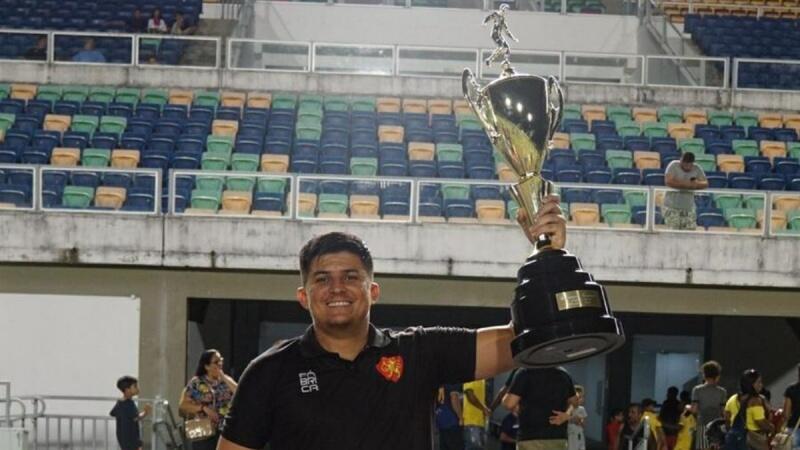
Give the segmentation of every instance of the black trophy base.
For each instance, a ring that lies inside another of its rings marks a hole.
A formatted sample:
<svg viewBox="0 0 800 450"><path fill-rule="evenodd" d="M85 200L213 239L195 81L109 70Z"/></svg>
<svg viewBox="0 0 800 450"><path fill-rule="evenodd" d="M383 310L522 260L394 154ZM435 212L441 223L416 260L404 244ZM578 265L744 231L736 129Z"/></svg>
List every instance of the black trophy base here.
<svg viewBox="0 0 800 450"><path fill-rule="evenodd" d="M625 339L620 322L611 315L604 288L593 280L590 274L582 270L579 260L574 256L562 250L543 249L532 255L518 273L518 283L511 309L516 336L511 345L512 353L516 364L523 367L550 367L583 359L612 351L622 345Z"/></svg>

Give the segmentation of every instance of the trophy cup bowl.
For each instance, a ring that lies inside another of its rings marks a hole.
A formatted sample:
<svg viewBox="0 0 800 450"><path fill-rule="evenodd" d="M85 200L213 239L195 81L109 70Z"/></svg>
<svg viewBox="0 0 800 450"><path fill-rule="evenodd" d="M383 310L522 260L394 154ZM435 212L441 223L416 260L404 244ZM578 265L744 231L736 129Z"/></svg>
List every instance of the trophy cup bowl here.
<svg viewBox="0 0 800 450"><path fill-rule="evenodd" d="M516 336L511 345L515 362L522 367L548 367L582 359L614 350L625 342L621 323L611 314L605 289L584 271L578 259L564 250L552 248L547 236L539 236L534 252L519 270L511 314ZM541 172L553 135L560 125L563 95L556 79L515 73L506 62L501 77L482 87L469 69L464 69L462 86L465 97L482 124L492 143L520 179L510 189L522 212L521 223L526 228L531 226L545 196L553 191L553 184L542 177Z"/></svg>

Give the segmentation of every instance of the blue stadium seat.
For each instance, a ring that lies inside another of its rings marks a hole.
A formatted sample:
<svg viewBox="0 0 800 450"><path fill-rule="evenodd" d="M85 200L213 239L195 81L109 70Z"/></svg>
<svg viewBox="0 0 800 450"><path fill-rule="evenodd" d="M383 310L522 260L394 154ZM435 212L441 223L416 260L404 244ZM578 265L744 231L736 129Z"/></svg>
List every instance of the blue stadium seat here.
<svg viewBox="0 0 800 450"><path fill-rule="evenodd" d="M561 192L562 197L562 201L569 204L574 203L587 203L591 202L591 189L569 188L564 188Z"/></svg>
<svg viewBox="0 0 800 450"><path fill-rule="evenodd" d="M437 166L435 161L421 160L410 160L409 163L409 175L413 177L424 178L435 178L437 175Z"/></svg>
<svg viewBox="0 0 800 450"><path fill-rule="evenodd" d="M706 177L710 188L728 188L728 175L724 172L706 172Z"/></svg>
<svg viewBox="0 0 800 450"><path fill-rule="evenodd" d="M256 192L253 201L253 210L264 211L275 211L283 213L285 208L285 203L284 194L280 192Z"/></svg>
<svg viewBox="0 0 800 450"><path fill-rule="evenodd" d="M745 168L746 172L757 173L767 173L771 171L772 167L769 158L765 157L757 156L744 156Z"/></svg>
<svg viewBox="0 0 800 450"><path fill-rule="evenodd" d="M31 204L30 186L24 185L6 184L8 185L0 185L0 203L11 203L18 207L29 207Z"/></svg>
<svg viewBox="0 0 800 450"><path fill-rule="evenodd" d="M623 184L636 185L641 184L641 174L639 170L634 168L615 168L613 171L613 182L617 184Z"/></svg>
<svg viewBox="0 0 800 450"><path fill-rule="evenodd" d="M776 173L787 175L796 174L800 169L800 162L796 158L786 157L775 157L773 161L774 168Z"/></svg>
<svg viewBox="0 0 800 450"><path fill-rule="evenodd" d="M697 225L707 228L712 226L717 227L727 226L723 215L722 210L715 208L708 208L706 209L701 209L697 210Z"/></svg>
<svg viewBox="0 0 800 450"><path fill-rule="evenodd" d="M585 174L584 179L586 183L599 184L607 184L611 183L613 176L611 171L608 167L598 166L593 166L584 169Z"/></svg>
<svg viewBox="0 0 800 450"><path fill-rule="evenodd" d="M756 188L756 178L754 174L746 173L739 173L733 172L729 174L728 181L728 187L732 189L746 189L748 190Z"/></svg>
<svg viewBox="0 0 800 450"><path fill-rule="evenodd" d="M581 166L576 164L570 165L564 165L556 167L556 181L560 182L573 183L578 183L582 181L583 177L583 171Z"/></svg>
<svg viewBox="0 0 800 450"><path fill-rule="evenodd" d="M465 169L463 161L437 161L437 170L440 178L465 178Z"/></svg>
<svg viewBox="0 0 800 450"><path fill-rule="evenodd" d="M648 169L642 169L642 182L644 185L657 186L665 186L665 171L663 168L659 169L653 168Z"/></svg>
<svg viewBox="0 0 800 450"><path fill-rule="evenodd" d="M388 161L380 161L379 166L379 174L385 176L406 176L408 172L408 162L404 160L390 160Z"/></svg>
<svg viewBox="0 0 800 450"><path fill-rule="evenodd" d="M472 199L446 199L444 202L444 215L448 218L470 218L475 216L475 208Z"/></svg>
<svg viewBox="0 0 800 450"><path fill-rule="evenodd" d="M758 189L765 190L776 191L780 191L786 189L786 181L785 177L781 174L768 173L764 173L759 175L758 180Z"/></svg>

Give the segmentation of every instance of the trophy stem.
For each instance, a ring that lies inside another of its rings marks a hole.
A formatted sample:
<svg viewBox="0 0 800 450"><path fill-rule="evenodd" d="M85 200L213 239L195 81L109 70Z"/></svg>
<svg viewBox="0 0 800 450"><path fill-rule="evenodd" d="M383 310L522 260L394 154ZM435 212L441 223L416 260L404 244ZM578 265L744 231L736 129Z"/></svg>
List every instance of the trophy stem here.
<svg viewBox="0 0 800 450"><path fill-rule="evenodd" d="M523 212L521 224L525 230L526 234L535 222L535 218L542 205L542 201L544 197L551 194L554 190L554 186L551 181L546 180L539 175L527 175L520 178L519 182L511 186L511 192ZM551 248L551 243L549 237L543 234L543 235L536 237L535 247L536 253Z"/></svg>

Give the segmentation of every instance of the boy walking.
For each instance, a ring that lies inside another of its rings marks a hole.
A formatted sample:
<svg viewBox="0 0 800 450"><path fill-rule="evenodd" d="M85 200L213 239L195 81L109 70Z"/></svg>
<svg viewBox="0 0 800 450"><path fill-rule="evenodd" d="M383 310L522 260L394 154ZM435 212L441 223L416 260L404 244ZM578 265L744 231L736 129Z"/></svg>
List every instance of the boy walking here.
<svg viewBox="0 0 800 450"><path fill-rule="evenodd" d="M117 401L114 407L109 414L116 419L116 434L119 446L123 450L142 450L142 445L139 423L149 413L151 409L150 405L145 405L141 413L137 408L132 398L139 394L138 380L131 376L123 376L117 382L117 388L123 393L123 398Z"/></svg>

